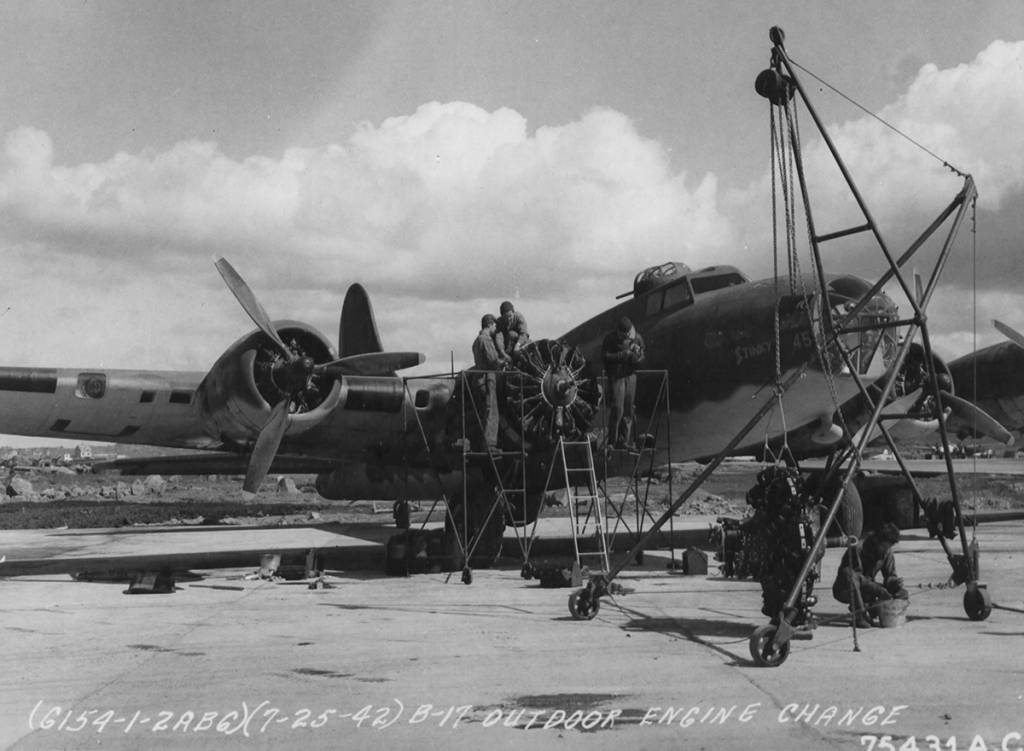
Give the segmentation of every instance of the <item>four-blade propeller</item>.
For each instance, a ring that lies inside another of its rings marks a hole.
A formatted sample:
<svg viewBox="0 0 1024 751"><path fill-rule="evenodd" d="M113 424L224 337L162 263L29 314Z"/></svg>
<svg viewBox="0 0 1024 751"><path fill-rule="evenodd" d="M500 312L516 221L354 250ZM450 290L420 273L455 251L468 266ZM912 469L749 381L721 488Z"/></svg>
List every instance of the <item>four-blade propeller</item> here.
<svg viewBox="0 0 1024 751"><path fill-rule="evenodd" d="M292 403L302 391L310 387L311 379L321 375L336 379L346 376L361 376L384 375L421 364L425 356L416 352L374 352L345 356L330 362L317 364L314 360L295 351L284 342L274 327L267 313L247 284L227 260L222 257L215 260L215 265L230 290L257 327L271 341L283 358L275 367L274 380L285 395L272 407L269 417L257 437L251 455L243 487L243 498L249 500L254 496L269 471L288 428Z"/></svg>

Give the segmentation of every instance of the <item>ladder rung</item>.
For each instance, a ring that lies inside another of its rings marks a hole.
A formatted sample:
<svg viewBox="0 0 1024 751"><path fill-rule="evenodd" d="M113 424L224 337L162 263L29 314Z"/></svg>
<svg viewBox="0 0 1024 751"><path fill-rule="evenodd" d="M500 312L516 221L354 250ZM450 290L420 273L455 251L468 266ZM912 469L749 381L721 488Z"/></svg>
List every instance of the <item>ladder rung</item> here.
<svg viewBox="0 0 1024 751"><path fill-rule="evenodd" d="M574 543L576 550L577 561L596 558L600 561L602 570L609 567L604 515L601 500L597 492L600 487L595 473L593 451L589 441L570 441L560 440L559 449L563 465L567 505L569 509ZM594 552L579 552L576 539L583 534L592 534L597 537L599 550ZM572 492L581 488L588 492L582 493ZM585 482L578 481L582 474L585 478ZM585 453L579 450L585 446Z"/></svg>

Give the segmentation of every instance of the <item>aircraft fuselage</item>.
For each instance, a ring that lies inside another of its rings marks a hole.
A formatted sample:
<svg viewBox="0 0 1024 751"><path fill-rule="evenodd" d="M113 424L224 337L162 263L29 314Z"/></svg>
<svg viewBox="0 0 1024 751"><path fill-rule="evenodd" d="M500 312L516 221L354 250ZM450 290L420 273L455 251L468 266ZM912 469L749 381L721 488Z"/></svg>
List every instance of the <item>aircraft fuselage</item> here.
<svg viewBox="0 0 1024 751"><path fill-rule="evenodd" d="M777 444L788 429L790 449L799 454L823 454L828 448L810 440L810 427L860 392L832 350L827 369L817 353L823 334L812 327L811 316L819 315L820 297L804 290L816 289L810 276L799 280L794 293L785 279L748 282L734 267L720 266L693 273L681 273L648 291L641 287L633 297L568 332L563 339L581 348L588 360L600 371L602 338L626 315L646 341L646 370L666 372L671 432L669 441L660 441L661 447L671 446L671 459L681 461L709 457L728 444L766 400L776 399L774 386L810 362L805 374L782 397L781 407L768 413L734 451L739 454L754 453L767 442ZM854 365L868 382L883 375L888 352L877 352L882 339L874 333L856 335L846 343L858 360ZM839 318L845 306L871 289L866 281L849 276L830 276L830 304ZM638 401L649 409L665 411L665 403L654 404L662 375L651 373L640 376ZM896 307L881 294L871 312L894 319Z"/></svg>
<svg viewBox="0 0 1024 751"><path fill-rule="evenodd" d="M641 380L639 406L653 414L661 377L666 377L670 424L669 440L658 440L665 459L684 460L714 456L767 400L777 400L775 385L802 368L805 372L733 453L752 453L767 442L777 444L787 432L790 449L808 456L826 449L810 440L811 428L859 391L833 350L823 346L822 298L811 278L749 282L735 268L723 266L692 272L681 264L665 264L638 275L632 297L564 334L562 341L581 350L592 378L602 375L601 341L623 315L630 317L648 344L645 370L658 372ZM212 473L240 472L271 409L291 388L279 379L279 355L256 330L235 342L205 375L196 372L0 368L0 432L66 439L131 443L232 452L221 462L204 463L198 471ZM398 476L429 484L425 472L454 470L460 462L453 444L462 434L452 420L451 402L459 377L347 376L313 382L293 410L277 456L284 471L335 472L335 484L363 497L394 485ZM846 336L854 367L869 381L883 375L888 351L876 329ZM320 362L334 358L333 347L317 332L294 320L273 323L283 340ZM865 281L849 276L829 277L829 301L835 318L870 288ZM896 308L881 294L869 315L892 319Z"/></svg>

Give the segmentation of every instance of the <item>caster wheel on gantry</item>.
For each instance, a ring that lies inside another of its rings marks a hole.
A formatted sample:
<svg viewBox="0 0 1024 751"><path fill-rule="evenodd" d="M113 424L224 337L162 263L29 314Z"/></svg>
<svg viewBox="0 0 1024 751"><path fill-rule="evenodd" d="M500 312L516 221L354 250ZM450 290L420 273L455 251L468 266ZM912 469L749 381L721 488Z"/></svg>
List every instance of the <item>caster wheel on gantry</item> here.
<svg viewBox="0 0 1024 751"><path fill-rule="evenodd" d="M584 588L576 591L570 595L568 600L569 610L573 618L577 620L589 620L594 618L598 612L600 607L600 598L594 597L590 590Z"/></svg>
<svg viewBox="0 0 1024 751"><path fill-rule="evenodd" d="M966 614L971 620L980 621L987 619L991 613L992 607L991 599L986 588L975 584L968 584L963 599L963 603Z"/></svg>
<svg viewBox="0 0 1024 751"><path fill-rule="evenodd" d="M790 645L788 641L776 648L772 643L778 628L773 625L766 625L756 629L751 636L749 644L751 655L757 665L764 667L774 667L782 664L789 657Z"/></svg>

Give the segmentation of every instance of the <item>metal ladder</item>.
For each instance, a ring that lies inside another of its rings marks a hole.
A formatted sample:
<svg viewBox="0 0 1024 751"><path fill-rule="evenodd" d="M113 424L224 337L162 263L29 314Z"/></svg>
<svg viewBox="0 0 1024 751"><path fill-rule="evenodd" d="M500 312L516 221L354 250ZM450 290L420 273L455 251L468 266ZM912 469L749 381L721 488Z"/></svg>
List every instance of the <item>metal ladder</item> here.
<svg viewBox="0 0 1024 751"><path fill-rule="evenodd" d="M565 475L565 482L576 561L582 571L584 559L597 560L601 572L610 571L604 510L598 491L592 447L589 441L571 441L560 440L558 446ZM598 548L596 552L580 552L579 537L587 535L587 527L592 520ZM576 492L584 486L586 492Z"/></svg>

